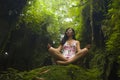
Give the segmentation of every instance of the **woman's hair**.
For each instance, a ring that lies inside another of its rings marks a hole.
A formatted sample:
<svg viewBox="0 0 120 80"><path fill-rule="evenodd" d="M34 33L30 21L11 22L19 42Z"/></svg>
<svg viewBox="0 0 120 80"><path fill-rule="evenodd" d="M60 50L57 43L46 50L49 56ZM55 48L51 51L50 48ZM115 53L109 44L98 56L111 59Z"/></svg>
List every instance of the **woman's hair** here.
<svg viewBox="0 0 120 80"><path fill-rule="evenodd" d="M67 28L65 32L64 36L61 42L61 46L62 44L63 46L68 39L68 37L66 33L68 30L69 29L71 29L73 33L72 37L73 37L74 40L76 40L75 36L75 32L73 28Z"/></svg>

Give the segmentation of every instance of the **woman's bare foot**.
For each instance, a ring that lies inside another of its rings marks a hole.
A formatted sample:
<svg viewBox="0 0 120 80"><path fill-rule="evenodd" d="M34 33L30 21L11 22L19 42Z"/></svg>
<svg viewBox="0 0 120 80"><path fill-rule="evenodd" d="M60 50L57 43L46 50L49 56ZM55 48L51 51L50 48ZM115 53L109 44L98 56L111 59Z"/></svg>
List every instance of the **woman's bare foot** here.
<svg viewBox="0 0 120 80"><path fill-rule="evenodd" d="M69 61L56 61L57 65L58 64L66 65L70 63Z"/></svg>

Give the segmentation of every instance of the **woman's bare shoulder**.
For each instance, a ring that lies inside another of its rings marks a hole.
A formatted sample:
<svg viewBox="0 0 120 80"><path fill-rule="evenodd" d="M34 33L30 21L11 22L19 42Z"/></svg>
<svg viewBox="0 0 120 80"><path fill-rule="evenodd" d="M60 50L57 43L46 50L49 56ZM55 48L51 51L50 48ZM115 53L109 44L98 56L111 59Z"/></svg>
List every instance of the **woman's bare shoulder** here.
<svg viewBox="0 0 120 80"><path fill-rule="evenodd" d="M76 40L74 40L78 43L80 43L80 41Z"/></svg>
<svg viewBox="0 0 120 80"><path fill-rule="evenodd" d="M76 40L75 39L77 45L78 44L79 46L80 42L81 41Z"/></svg>

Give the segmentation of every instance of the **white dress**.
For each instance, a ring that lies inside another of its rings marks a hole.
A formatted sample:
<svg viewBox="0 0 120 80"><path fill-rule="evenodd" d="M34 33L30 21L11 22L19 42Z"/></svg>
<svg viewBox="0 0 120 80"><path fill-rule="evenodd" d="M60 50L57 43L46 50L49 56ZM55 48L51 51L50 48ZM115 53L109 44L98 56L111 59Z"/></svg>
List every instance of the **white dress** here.
<svg viewBox="0 0 120 80"><path fill-rule="evenodd" d="M73 41L72 44L68 44L66 41L65 44L63 45L63 49L62 52L63 50L62 54L65 58L69 59L75 56L76 52L76 41Z"/></svg>

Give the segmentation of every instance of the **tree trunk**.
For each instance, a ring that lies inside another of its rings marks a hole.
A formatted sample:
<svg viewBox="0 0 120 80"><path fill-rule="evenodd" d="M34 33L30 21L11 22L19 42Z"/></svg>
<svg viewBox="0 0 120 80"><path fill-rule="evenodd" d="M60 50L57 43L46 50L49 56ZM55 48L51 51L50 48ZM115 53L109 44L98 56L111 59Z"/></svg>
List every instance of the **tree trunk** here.
<svg viewBox="0 0 120 80"><path fill-rule="evenodd" d="M90 3L90 21L91 33L91 43L92 45L94 41L94 37L93 26L94 28L93 23L93 0L91 0Z"/></svg>

